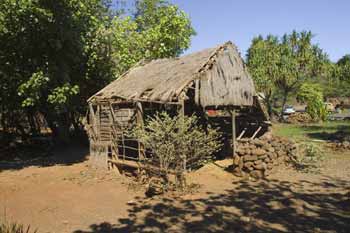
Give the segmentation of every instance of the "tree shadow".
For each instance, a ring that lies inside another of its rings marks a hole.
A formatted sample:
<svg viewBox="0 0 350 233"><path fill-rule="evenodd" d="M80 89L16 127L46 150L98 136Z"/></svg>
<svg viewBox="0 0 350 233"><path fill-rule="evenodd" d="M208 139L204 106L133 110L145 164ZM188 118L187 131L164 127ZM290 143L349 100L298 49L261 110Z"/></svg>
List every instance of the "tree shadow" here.
<svg viewBox="0 0 350 233"><path fill-rule="evenodd" d="M247 181L241 181L233 183L233 188L221 194L207 193L207 197L191 199L178 198L172 199L163 197L153 200L138 198L135 203L130 203L128 218L120 218L116 224L105 222L91 225L89 231L77 230L73 233L99 233L140 232L345 232L350 232L350 191L346 194L344 190L350 190L350 181L336 180L325 176L320 182L312 182L303 180L298 182L292 182L273 180L261 180L257 182Z"/></svg>
<svg viewBox="0 0 350 233"><path fill-rule="evenodd" d="M70 165L82 162L86 160L89 153L88 146L80 143L74 143L67 145L58 145L51 148L46 151L31 151L35 154L31 156L27 156L27 158L18 158L17 156L13 156L8 159L4 159L0 160L0 171L11 170L19 170L30 166L45 167L57 165Z"/></svg>
<svg viewBox="0 0 350 233"><path fill-rule="evenodd" d="M307 133L307 136L314 139L317 139L331 141L340 141L349 140L350 138L350 132L349 132L345 130L341 129L334 132L329 132L325 131L319 132Z"/></svg>
<svg viewBox="0 0 350 233"><path fill-rule="evenodd" d="M338 125L305 125L301 126L304 132L305 131L307 136L313 139L326 140L334 141L335 140L341 141L345 138L350 136L350 132L349 125L345 124L340 124Z"/></svg>
<svg viewBox="0 0 350 233"><path fill-rule="evenodd" d="M349 125L347 124L341 124L337 125L303 125L299 127L302 127L304 131L312 131L310 132L319 131L336 131L340 130L347 131L349 132L349 128L348 130Z"/></svg>

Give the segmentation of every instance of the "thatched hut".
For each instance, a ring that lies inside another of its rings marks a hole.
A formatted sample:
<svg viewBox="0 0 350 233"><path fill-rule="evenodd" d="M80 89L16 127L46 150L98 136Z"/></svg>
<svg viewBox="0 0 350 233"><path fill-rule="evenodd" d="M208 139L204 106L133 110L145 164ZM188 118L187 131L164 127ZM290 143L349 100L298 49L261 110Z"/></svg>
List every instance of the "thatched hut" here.
<svg viewBox="0 0 350 233"><path fill-rule="evenodd" d="M229 142L238 137L256 137L265 126L263 122L267 120L258 102L253 81L249 75L236 47L230 41L217 47L176 58L154 60L143 64L139 63L124 74L88 99L89 113L86 126L90 141L90 157L94 164L105 167L117 165L137 166L139 159L143 156L141 146L135 139L128 139L124 131L132 124L143 124L143 118L160 110L174 111L180 114L189 115L195 113L208 120L212 119L220 124ZM227 143L229 148L232 143Z"/></svg>

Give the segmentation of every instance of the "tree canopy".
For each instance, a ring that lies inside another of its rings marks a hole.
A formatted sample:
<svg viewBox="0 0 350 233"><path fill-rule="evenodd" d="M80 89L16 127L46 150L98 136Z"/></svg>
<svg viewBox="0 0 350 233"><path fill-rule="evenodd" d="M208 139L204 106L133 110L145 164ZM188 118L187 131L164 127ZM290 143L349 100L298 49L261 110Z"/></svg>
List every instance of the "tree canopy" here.
<svg viewBox="0 0 350 233"><path fill-rule="evenodd" d="M294 31L290 34L285 34L280 38L270 35L265 38L261 36L254 38L247 54L247 64L250 72L257 86L258 90L264 93L266 103L271 115L272 96L279 92L282 98L282 108L285 104L290 93L295 93L306 80L311 79L319 78L328 74L328 65L329 61L327 56L317 45L312 43L312 33L309 31L298 32Z"/></svg>
<svg viewBox="0 0 350 233"><path fill-rule="evenodd" d="M187 15L176 6L164 1L154 0L138 1L136 7L136 11L132 12L131 16L114 18L110 29L112 46L113 50L112 56L117 65L114 74L119 75L124 72L137 62L144 59L149 60L158 58L173 57L179 56L182 52L190 46L190 38L195 32Z"/></svg>
<svg viewBox="0 0 350 233"><path fill-rule="evenodd" d="M278 39L276 36L268 35L265 40L262 36L257 37L252 40L252 44L248 50L247 57L247 64L249 68L250 73L254 79L256 87L258 91L263 93L264 101L268 109L268 112L271 116L272 112L272 108L271 104L273 96L276 90L275 82L278 78L279 74L278 63L279 56L278 45Z"/></svg>
<svg viewBox="0 0 350 233"><path fill-rule="evenodd" d="M111 2L107 0L4 0L0 6L0 91L1 125L6 129L21 129L21 133L25 133L26 124L32 122L38 112L42 114L55 135L65 138L69 129L72 125L76 128L80 128L80 120L85 111L86 99L140 60L177 56L189 47L191 35L195 34L188 16L176 6L161 0L148 0L136 1L135 10L127 16L111 8ZM32 133L36 130L35 124L30 124Z"/></svg>

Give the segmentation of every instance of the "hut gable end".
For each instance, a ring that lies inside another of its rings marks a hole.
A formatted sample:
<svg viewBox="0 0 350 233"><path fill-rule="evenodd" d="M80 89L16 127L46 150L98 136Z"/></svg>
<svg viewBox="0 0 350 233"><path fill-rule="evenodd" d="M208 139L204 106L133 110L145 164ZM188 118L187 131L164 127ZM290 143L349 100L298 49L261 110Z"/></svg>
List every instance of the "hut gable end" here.
<svg viewBox="0 0 350 233"><path fill-rule="evenodd" d="M210 69L205 72L200 80L200 104L203 106L253 106L253 97L255 94L254 84L248 73L242 60L236 48L232 46L229 46L219 51L218 50L216 61L214 65Z"/></svg>

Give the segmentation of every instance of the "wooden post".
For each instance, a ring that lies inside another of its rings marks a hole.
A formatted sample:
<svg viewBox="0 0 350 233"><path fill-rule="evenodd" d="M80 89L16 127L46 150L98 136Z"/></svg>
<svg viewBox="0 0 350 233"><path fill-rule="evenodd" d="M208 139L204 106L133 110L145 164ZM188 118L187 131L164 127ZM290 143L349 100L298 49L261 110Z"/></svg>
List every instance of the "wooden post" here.
<svg viewBox="0 0 350 233"><path fill-rule="evenodd" d="M100 118L100 108L101 110L100 105L101 104L97 105L96 117L97 119L96 124L98 139L99 143L101 141L101 137L100 126L101 119Z"/></svg>
<svg viewBox="0 0 350 233"><path fill-rule="evenodd" d="M142 103L141 102L137 102L136 104L137 118L137 124L138 124L142 127L144 126L143 113ZM144 152L144 148L143 146L137 138L138 142L138 150L139 160L144 160L145 156Z"/></svg>
<svg viewBox="0 0 350 233"><path fill-rule="evenodd" d="M91 103L89 103L89 105L91 120L92 122L91 123L92 127L91 128L95 137L97 137L97 125L95 113L93 107Z"/></svg>
<svg viewBox="0 0 350 233"><path fill-rule="evenodd" d="M179 110L179 114L183 122L185 115L185 101L183 97L180 101L181 103L181 105ZM184 156L185 160L184 158L183 165L183 169L186 173L187 170L186 167L187 165L186 156Z"/></svg>
<svg viewBox="0 0 350 233"><path fill-rule="evenodd" d="M234 160L235 154L236 144L235 146L236 142L236 125L235 121L236 119L236 114L235 110L233 110L231 111L232 125L232 152L233 160Z"/></svg>
<svg viewBox="0 0 350 233"><path fill-rule="evenodd" d="M195 82L195 102L198 106L200 101L199 98L200 98L199 91L200 91L199 88L199 79L196 79Z"/></svg>
<svg viewBox="0 0 350 233"><path fill-rule="evenodd" d="M181 102L180 108L181 108L179 112L180 115L183 119L185 115L185 100L183 99L179 102Z"/></svg>
<svg viewBox="0 0 350 233"><path fill-rule="evenodd" d="M125 160L126 149L125 146L124 136L124 132L122 132L122 136L121 141L122 139L123 154L123 160Z"/></svg>

